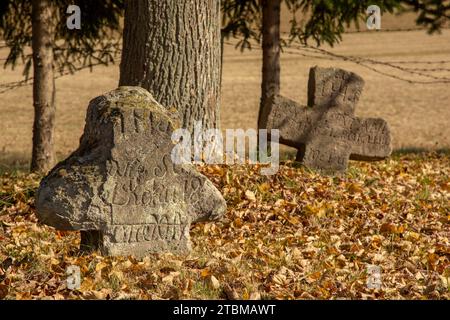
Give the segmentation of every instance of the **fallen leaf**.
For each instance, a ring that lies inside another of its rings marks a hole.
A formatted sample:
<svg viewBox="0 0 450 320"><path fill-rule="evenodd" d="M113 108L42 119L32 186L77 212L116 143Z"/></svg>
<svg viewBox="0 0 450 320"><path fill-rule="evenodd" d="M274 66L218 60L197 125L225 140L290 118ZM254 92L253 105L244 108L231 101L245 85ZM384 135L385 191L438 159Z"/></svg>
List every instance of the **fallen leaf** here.
<svg viewBox="0 0 450 320"><path fill-rule="evenodd" d="M7 285L0 284L0 300L4 299L7 295L9 291Z"/></svg>
<svg viewBox="0 0 450 320"><path fill-rule="evenodd" d="M238 300L240 299L239 295L235 289L233 288L228 284L224 284L223 289L225 294L229 300Z"/></svg>
<svg viewBox="0 0 450 320"><path fill-rule="evenodd" d="M245 193L245 195L247 199L248 200L254 202L256 201L256 197L254 193L255 192L253 192L249 190L248 189Z"/></svg>
<svg viewBox="0 0 450 320"><path fill-rule="evenodd" d="M98 262L95 268L95 269L97 272L100 271L108 266L107 264L103 262Z"/></svg>
<svg viewBox="0 0 450 320"><path fill-rule="evenodd" d="M209 276L211 274L209 269L207 268L203 269L201 271L201 277L205 278Z"/></svg>
<svg viewBox="0 0 450 320"><path fill-rule="evenodd" d="M213 275L211 275L210 280L210 281L212 288L217 289L219 289L220 285L220 283L218 279Z"/></svg>
<svg viewBox="0 0 450 320"><path fill-rule="evenodd" d="M251 293L249 297L249 300L261 300L261 294L259 292L255 291Z"/></svg>

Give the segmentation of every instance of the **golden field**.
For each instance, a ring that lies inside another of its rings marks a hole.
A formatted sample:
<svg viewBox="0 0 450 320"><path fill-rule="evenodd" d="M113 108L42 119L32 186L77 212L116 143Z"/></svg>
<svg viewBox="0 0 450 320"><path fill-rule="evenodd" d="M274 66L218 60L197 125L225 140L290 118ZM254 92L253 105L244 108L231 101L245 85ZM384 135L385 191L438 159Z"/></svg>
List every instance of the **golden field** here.
<svg viewBox="0 0 450 320"><path fill-rule="evenodd" d="M450 82L429 84L411 83L388 77L353 62L333 59L325 55L312 54L306 50L286 49L282 55L282 94L306 104L308 70L311 66L337 67L356 72L366 80L366 86L357 109L358 116L385 118L391 126L395 149L445 149L450 147ZM383 72L411 80L434 81L434 77L450 77L450 29L444 29L440 35L429 35L423 30L407 31L346 33L341 43L332 48L326 46L320 47L334 54L391 62L409 62L395 65L414 69L429 69L424 72L428 77L377 64L372 66ZM87 70L57 79L57 113L55 143L59 160L76 148L83 129L86 109L90 99L115 88L118 83L119 69L118 64L107 67L96 67L92 73ZM223 77L221 118L222 128L255 128L259 105L261 74L261 51L256 49L242 53L231 44L225 45ZM0 166L25 168L30 160L33 114L31 86L24 86L0 95ZM386 17L382 25L392 29L404 29L415 28L408 15L406 18ZM0 70L0 84L22 79L22 66L18 65L15 70L5 69ZM0 62L6 57L7 52L4 48L0 53Z"/></svg>

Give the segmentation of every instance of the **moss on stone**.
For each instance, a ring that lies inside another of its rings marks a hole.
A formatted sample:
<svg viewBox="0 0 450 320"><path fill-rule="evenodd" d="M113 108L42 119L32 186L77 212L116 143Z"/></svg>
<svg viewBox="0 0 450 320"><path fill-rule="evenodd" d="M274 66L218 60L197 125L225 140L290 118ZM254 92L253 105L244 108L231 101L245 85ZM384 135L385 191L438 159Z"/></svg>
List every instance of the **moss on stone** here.
<svg viewBox="0 0 450 320"><path fill-rule="evenodd" d="M151 113L160 115L165 118L171 125L173 129L177 129L181 127L178 113L176 109L174 108L167 109L160 105L147 90L139 87L123 86L104 95L106 99L106 112L109 116L116 117L120 115L120 110L125 108L136 109L143 109L148 110L148 116Z"/></svg>

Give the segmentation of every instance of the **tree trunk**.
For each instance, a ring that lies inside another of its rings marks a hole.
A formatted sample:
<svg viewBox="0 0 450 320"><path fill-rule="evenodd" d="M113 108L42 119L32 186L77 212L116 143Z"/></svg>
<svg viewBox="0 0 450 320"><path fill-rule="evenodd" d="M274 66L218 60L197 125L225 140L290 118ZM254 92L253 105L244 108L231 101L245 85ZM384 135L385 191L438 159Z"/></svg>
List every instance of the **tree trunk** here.
<svg viewBox="0 0 450 320"><path fill-rule="evenodd" d="M54 16L52 8L51 0L32 0L32 39L33 61L34 74L33 87L34 120L33 131L33 142L31 166L31 171L44 173L50 169L55 165L55 158L53 142L55 113L55 86L53 62L54 23L52 21Z"/></svg>
<svg viewBox="0 0 450 320"><path fill-rule="evenodd" d="M262 7L263 14L262 21L262 35L263 63L262 74L261 99L258 120L258 127L262 129L261 117L266 100L272 96L280 93L280 12L281 0L262 0Z"/></svg>
<svg viewBox="0 0 450 320"><path fill-rule="evenodd" d="M225 34L221 32L220 43L220 89L222 88L223 78L223 68L224 54Z"/></svg>
<svg viewBox="0 0 450 320"><path fill-rule="evenodd" d="M220 48L220 0L128 0L126 4L122 59L120 69L120 85L140 86L148 90L163 105L168 108L175 107L179 112L183 127L189 129L192 133L195 121L202 121L205 128L219 128L220 84L221 55Z"/></svg>

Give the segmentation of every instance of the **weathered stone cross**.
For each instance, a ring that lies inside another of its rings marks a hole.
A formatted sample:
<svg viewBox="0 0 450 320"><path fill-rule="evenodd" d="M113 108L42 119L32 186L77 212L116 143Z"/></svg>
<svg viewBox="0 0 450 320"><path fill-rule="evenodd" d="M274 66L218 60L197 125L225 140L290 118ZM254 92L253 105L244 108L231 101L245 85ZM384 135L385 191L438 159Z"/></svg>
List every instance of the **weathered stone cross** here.
<svg viewBox="0 0 450 320"><path fill-rule="evenodd" d="M82 246L100 249L102 253L109 255L129 255L142 256L156 252L168 251L183 254L190 250L189 232L191 223L203 220L214 220L221 217L226 211L226 204L220 193L206 177L197 172L192 165L175 165L170 157L174 145L171 139L172 132L179 126L178 116L158 104L146 90L136 87L122 87L91 101L87 113L85 129L78 149L67 159L56 166L42 181L36 197L37 213L40 221L61 230L80 230Z"/></svg>
<svg viewBox="0 0 450 320"><path fill-rule="evenodd" d="M356 74L339 69L313 67L310 71L308 86L308 107L304 107L289 99L279 96L273 96L266 105L261 120L260 127L280 130L280 142L286 145L297 148L297 159L309 168L318 169L327 173L342 172L346 170L349 160L372 161L380 160L389 156L391 152L391 140L389 127L385 120L378 118L361 119L354 115L356 105L362 92L364 84L363 79Z"/></svg>

